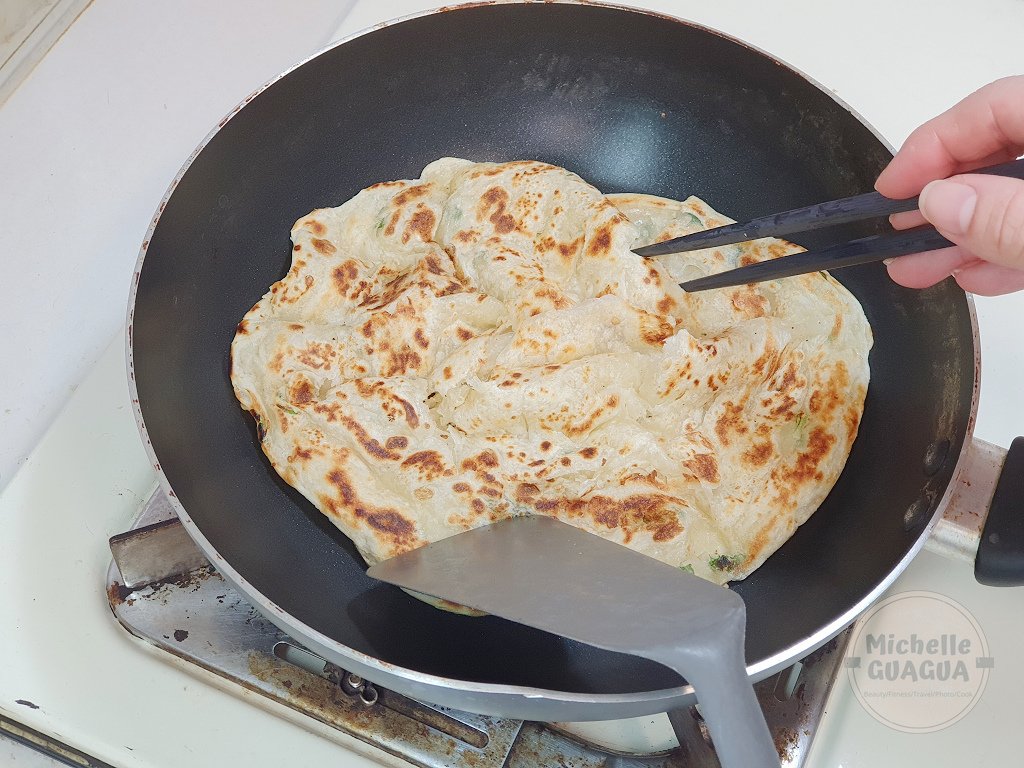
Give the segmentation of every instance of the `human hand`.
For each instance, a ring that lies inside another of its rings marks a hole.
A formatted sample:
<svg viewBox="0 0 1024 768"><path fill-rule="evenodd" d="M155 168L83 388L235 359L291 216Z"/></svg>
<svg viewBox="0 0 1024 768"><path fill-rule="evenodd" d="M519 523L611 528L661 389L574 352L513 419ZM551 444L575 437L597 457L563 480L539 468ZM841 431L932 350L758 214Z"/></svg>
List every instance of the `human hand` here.
<svg viewBox="0 0 1024 768"><path fill-rule="evenodd" d="M876 182L876 189L885 196L898 199L920 194L920 211L892 216L893 227L901 229L929 222L956 246L897 258L888 264L889 275L898 283L911 288L928 287L951 275L964 290L983 295L999 295L1024 288L1024 181L1002 177L966 173L974 169L1011 160L1024 153L1024 76L1004 78L981 88L944 113L915 130Z"/></svg>

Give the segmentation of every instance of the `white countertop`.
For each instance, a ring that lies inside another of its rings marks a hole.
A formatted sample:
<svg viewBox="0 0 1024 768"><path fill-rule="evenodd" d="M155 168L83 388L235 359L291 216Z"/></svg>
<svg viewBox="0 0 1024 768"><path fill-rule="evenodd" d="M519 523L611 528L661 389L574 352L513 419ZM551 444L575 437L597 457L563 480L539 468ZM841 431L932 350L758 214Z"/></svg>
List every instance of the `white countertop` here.
<svg viewBox="0 0 1024 768"><path fill-rule="evenodd" d="M21 567L0 569L0 709L117 765L280 765L288 762L360 765L358 758L277 718L253 719L251 704L205 685L167 664L160 664L114 624L105 606L101 587L107 562L105 537L122 530L154 479L139 445L123 438L134 430L118 358L129 283L142 237L167 184L199 140L233 105L272 76L339 35L435 4L416 0L308 0L298 4L186 0L170 3L95 0L0 111L0 231L4 232L3 291L0 311L0 491L106 348L106 369L88 382L89 394L104 404L101 413L68 415L0 500L0 561L21 557ZM916 125L996 76L1023 72L1024 3L1017 0L905 0L899 3L865 0L859 3L645 0L637 4L685 17L738 36L786 60L834 90L897 146ZM1018 395L1024 360L1016 330L1024 314L1024 294L977 301L983 341L984 381L977 435L1005 446L1024 426ZM881 730L850 759L840 746L818 749L822 766L896 765L921 742ZM945 732L943 765L958 765L972 753L966 730ZM910 584L934 584L944 569L927 555L911 567ZM68 431L91 438L89 456L64 443ZM996 716L996 693L970 718ZM61 505L79 499L78 514L50 518ZM94 480L93 464L111 468L116 482ZM41 710L7 709L16 697L38 702ZM119 721L117 706L147 715ZM856 703L837 700L856 719ZM55 478L52 461L68 470ZM987 620L998 623L998 602Z"/></svg>

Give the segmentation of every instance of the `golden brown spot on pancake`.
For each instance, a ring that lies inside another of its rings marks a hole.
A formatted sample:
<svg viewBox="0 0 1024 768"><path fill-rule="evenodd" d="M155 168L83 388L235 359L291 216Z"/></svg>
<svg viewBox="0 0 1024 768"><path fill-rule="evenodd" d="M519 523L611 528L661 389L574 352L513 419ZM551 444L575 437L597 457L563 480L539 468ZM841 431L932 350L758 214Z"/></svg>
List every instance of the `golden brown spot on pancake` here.
<svg viewBox="0 0 1024 768"><path fill-rule="evenodd" d="M426 256L423 261L427 268L428 272L435 275L440 275L445 274L437 254L431 253Z"/></svg>
<svg viewBox="0 0 1024 768"><path fill-rule="evenodd" d="M744 254L740 259L740 266L748 266L753 264L758 263L759 260L754 256L748 254Z"/></svg>
<svg viewBox="0 0 1024 768"><path fill-rule="evenodd" d="M483 501L478 498L474 498L471 502L471 506L473 511L478 514L482 514L485 510L485 505Z"/></svg>
<svg viewBox="0 0 1024 768"><path fill-rule="evenodd" d="M387 357L387 364L382 372L383 376L387 377L391 376L402 375L410 371L416 370L423 362L421 357L413 350L406 343L399 350L390 352Z"/></svg>
<svg viewBox="0 0 1024 768"><path fill-rule="evenodd" d="M588 517L600 525L621 531L625 543L629 543L636 534L643 533L649 534L655 542L669 541L684 532L676 511L681 501L661 494L635 494L619 499L598 494L585 499L575 498L570 499L538 500L532 505L540 512L566 518Z"/></svg>
<svg viewBox="0 0 1024 768"><path fill-rule="evenodd" d="M722 445L726 446L730 444L732 434L742 435L747 433L748 429L741 419L744 408L742 404L737 404L728 400L724 405L723 412L716 421L714 429Z"/></svg>
<svg viewBox="0 0 1024 768"><path fill-rule="evenodd" d="M305 222L305 227L313 233L313 234L321 236L326 233L326 227L318 220L313 219Z"/></svg>
<svg viewBox="0 0 1024 768"><path fill-rule="evenodd" d="M352 260L347 260L332 271L332 276L333 282L339 294L346 296L353 282L358 276L358 266L356 262Z"/></svg>
<svg viewBox="0 0 1024 768"><path fill-rule="evenodd" d="M779 404L769 411L769 415L774 418L784 417L786 420L790 420L796 416L792 409L796 404L796 400L785 394ZM774 401L768 400L769 404Z"/></svg>
<svg viewBox="0 0 1024 768"><path fill-rule="evenodd" d="M797 384L798 376L798 372L795 363L790 362L785 371L779 389L780 392L786 393L795 388Z"/></svg>
<svg viewBox="0 0 1024 768"><path fill-rule="evenodd" d="M307 379L302 379L291 387L289 391L289 399L291 403L298 405L305 405L311 403L314 398L312 385Z"/></svg>
<svg viewBox="0 0 1024 768"><path fill-rule="evenodd" d="M755 361L751 367L754 373L765 378L771 378L777 371L781 360L781 356L779 351L775 345L769 341L764 352Z"/></svg>
<svg viewBox="0 0 1024 768"><path fill-rule="evenodd" d="M611 241L612 225L609 221L598 228L587 247L586 252L588 256L595 257L600 257L609 253L611 248Z"/></svg>
<svg viewBox="0 0 1024 768"><path fill-rule="evenodd" d="M348 477L340 467L334 467L326 476L327 481L336 488L337 494L336 499L323 495L319 497L322 507L330 511L332 515L339 516L339 505L355 519L363 521L390 543L394 553L407 551L422 544L415 535L415 527L413 523L402 516L397 510L377 507L360 501Z"/></svg>
<svg viewBox="0 0 1024 768"><path fill-rule="evenodd" d="M330 255L336 252L335 246L330 242L324 239L314 238L311 242L316 251L324 255Z"/></svg>
<svg viewBox="0 0 1024 768"><path fill-rule="evenodd" d="M305 326L300 323L290 323L288 326L289 329L295 331L300 331L304 330Z"/></svg>
<svg viewBox="0 0 1024 768"><path fill-rule="evenodd" d="M469 471L485 471L481 468L493 468L499 466L499 461L496 453L491 448L483 451L475 456L468 457L462 461L462 468Z"/></svg>
<svg viewBox="0 0 1024 768"><path fill-rule="evenodd" d="M857 433L860 421L860 410L856 407L849 407L844 414L844 423L846 427L848 440L848 445L852 445Z"/></svg>
<svg viewBox="0 0 1024 768"><path fill-rule="evenodd" d="M411 201L427 194L430 188L429 185L418 185L409 187L398 194L392 199L392 204L398 207L402 207L406 205Z"/></svg>
<svg viewBox="0 0 1024 768"><path fill-rule="evenodd" d="M313 458L313 451L309 449L304 449L297 445L287 459L287 463L303 463Z"/></svg>
<svg viewBox="0 0 1024 768"><path fill-rule="evenodd" d="M570 262L579 250L584 238L581 236L568 243L559 243L557 247L561 256L566 262Z"/></svg>
<svg viewBox="0 0 1024 768"><path fill-rule="evenodd" d="M656 307L661 314L670 314L677 305L676 301L672 298L668 296L665 296L657 302Z"/></svg>
<svg viewBox="0 0 1024 768"><path fill-rule="evenodd" d="M331 361L337 357L337 351L330 345L325 343L313 342L309 342L306 346L296 354L296 359L304 365L311 368L319 370L329 370L331 367Z"/></svg>
<svg viewBox="0 0 1024 768"><path fill-rule="evenodd" d="M577 423L567 423L563 430L566 435L572 437L583 435L591 430L598 418L603 414L605 410L604 406L600 406L581 422Z"/></svg>
<svg viewBox="0 0 1024 768"><path fill-rule="evenodd" d="M828 419L843 402L848 391L850 382L848 372L844 363L840 360L835 365L832 373L822 389L818 389L813 392L809 401L809 407L812 413L821 414L822 418Z"/></svg>
<svg viewBox="0 0 1024 768"><path fill-rule="evenodd" d="M429 342L424 333L422 328L416 328L414 332L414 339L420 348L427 349L429 346Z"/></svg>
<svg viewBox="0 0 1024 768"><path fill-rule="evenodd" d="M735 291L730 295L732 306L739 311L744 318L751 319L766 316L770 307L766 298L758 293L756 289L748 286Z"/></svg>
<svg viewBox="0 0 1024 768"><path fill-rule="evenodd" d="M476 230L461 230L455 234L454 239L458 242L467 244L475 240L480 235Z"/></svg>
<svg viewBox="0 0 1024 768"><path fill-rule="evenodd" d="M393 235L398 222L400 219L401 215L400 211L395 211L390 218L388 223L384 231L384 235L388 237Z"/></svg>
<svg viewBox="0 0 1024 768"><path fill-rule="evenodd" d="M491 187L482 196L477 210L479 218L487 218L491 223L498 234L506 234L516 229L516 219L510 214L506 213L506 207L509 201L509 195L507 191L499 187Z"/></svg>
<svg viewBox="0 0 1024 768"><path fill-rule="evenodd" d="M684 462L684 466L692 472L699 479L709 483L720 483L720 478L717 460L713 454L696 454L692 459Z"/></svg>
<svg viewBox="0 0 1024 768"><path fill-rule="evenodd" d="M467 341L473 338L474 334L469 329L462 327L456 328L456 334L461 341Z"/></svg>
<svg viewBox="0 0 1024 768"><path fill-rule="evenodd" d="M550 441L545 440L540 443L540 447L542 451L546 451L550 450L551 446L552 445Z"/></svg>
<svg viewBox="0 0 1024 768"><path fill-rule="evenodd" d="M390 451L395 451L405 449L408 445L408 438L404 436L393 436L388 438L385 444L385 448Z"/></svg>
<svg viewBox="0 0 1024 768"><path fill-rule="evenodd" d="M539 466L545 464L545 462L543 459L539 459L529 463L528 466L533 467Z"/></svg>
<svg viewBox="0 0 1024 768"><path fill-rule="evenodd" d="M443 378L446 380L450 380L453 375L452 369L450 366L446 366L443 370Z"/></svg>
<svg viewBox="0 0 1024 768"><path fill-rule="evenodd" d="M432 480L443 475L445 471L446 467L442 457L437 451L429 450L423 450L412 454L399 465L404 469L416 469L423 478L428 480Z"/></svg>
<svg viewBox="0 0 1024 768"><path fill-rule="evenodd" d="M356 508L356 515L365 519L369 526L397 541L404 542L412 537L415 529L414 524L395 510L387 509L365 512L360 508Z"/></svg>
<svg viewBox="0 0 1024 768"><path fill-rule="evenodd" d="M560 460L560 464L563 466L570 466L571 464L571 460L570 458L566 456L567 457L562 457Z"/></svg>
<svg viewBox="0 0 1024 768"><path fill-rule="evenodd" d="M597 449L591 446L583 449L579 451L580 455L586 459L590 459L594 458L597 454Z"/></svg>
<svg viewBox="0 0 1024 768"><path fill-rule="evenodd" d="M413 494L418 500L425 501L431 499L434 495L434 491L428 487L422 486L414 490Z"/></svg>
<svg viewBox="0 0 1024 768"><path fill-rule="evenodd" d="M452 485L453 491L457 493L466 493L471 491L470 485L464 482L458 482Z"/></svg>
<svg viewBox="0 0 1024 768"><path fill-rule="evenodd" d="M281 373L283 367L284 351L278 351L268 364L268 368L274 373L277 374Z"/></svg>
<svg viewBox="0 0 1024 768"><path fill-rule="evenodd" d="M519 483L516 488L514 498L517 502L524 504L532 504L536 496L541 492L537 485L530 483Z"/></svg>
<svg viewBox="0 0 1024 768"><path fill-rule="evenodd" d="M534 290L534 295L538 298L544 299L545 298L550 299L552 304L558 309L564 309L571 306L572 302L565 297L560 291L552 287L546 286Z"/></svg>
<svg viewBox="0 0 1024 768"><path fill-rule="evenodd" d="M753 468L762 467L767 464L774 452L773 445L769 440L764 442L756 443L743 453L741 458L745 464Z"/></svg>
<svg viewBox="0 0 1024 768"><path fill-rule="evenodd" d="M801 488L823 479L823 473L817 468L826 457L836 441L836 437L819 427L815 427L809 435L806 450L798 454L795 465L772 471L772 479L777 481L779 489L779 496L774 503L785 508L791 507Z"/></svg>
<svg viewBox="0 0 1024 768"><path fill-rule="evenodd" d="M499 498L503 495L499 484L499 488L496 488L488 486L482 486L479 488L479 492L484 495L493 498Z"/></svg>
<svg viewBox="0 0 1024 768"><path fill-rule="evenodd" d="M376 439L371 437L365 428L354 419L348 416L342 415L339 420L353 435L366 452L372 457L377 459L394 461L400 459L401 455L393 450L389 450L380 444Z"/></svg>
<svg viewBox="0 0 1024 768"><path fill-rule="evenodd" d="M246 335L249 333L248 326L248 321L244 320L240 321L236 327L236 333L240 335Z"/></svg>
<svg viewBox="0 0 1024 768"><path fill-rule="evenodd" d="M782 257L788 254L790 248L789 244L783 241L771 243L767 248L769 255L772 259Z"/></svg>
<svg viewBox="0 0 1024 768"><path fill-rule="evenodd" d="M837 312L833 326L830 333L830 339L835 340L840 334L842 329L843 323L843 315Z"/></svg>
<svg viewBox="0 0 1024 768"><path fill-rule="evenodd" d="M419 205L416 210L407 223L406 228L402 236L402 242L407 243L411 238L413 234L418 235L423 242L429 242L431 238L436 220L434 213L429 209Z"/></svg>
<svg viewBox="0 0 1024 768"><path fill-rule="evenodd" d="M641 316L640 325L640 335L643 341L651 345L659 345L663 344L664 340L672 336L674 331L673 326L663 318L645 313Z"/></svg>

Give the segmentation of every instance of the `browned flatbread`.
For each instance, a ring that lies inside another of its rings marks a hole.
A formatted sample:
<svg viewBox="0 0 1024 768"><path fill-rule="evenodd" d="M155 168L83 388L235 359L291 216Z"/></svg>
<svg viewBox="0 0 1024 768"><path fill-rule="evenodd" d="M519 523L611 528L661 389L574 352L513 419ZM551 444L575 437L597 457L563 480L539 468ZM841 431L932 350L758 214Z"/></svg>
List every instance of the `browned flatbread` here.
<svg viewBox="0 0 1024 768"><path fill-rule="evenodd" d="M857 431L868 381L869 326L858 303L840 284L824 273L687 296L678 281L800 250L775 239L644 261L630 247L728 222L695 197L679 202L639 195L604 195L568 170L537 162L492 164L445 158L429 165L419 180L387 182L366 189L338 208L313 211L294 225L292 269L244 316L232 346L232 379L237 398L261 422L263 448L276 470L349 535L369 564L505 516L548 514L719 583L747 576L794 533L826 497L844 464Z"/></svg>

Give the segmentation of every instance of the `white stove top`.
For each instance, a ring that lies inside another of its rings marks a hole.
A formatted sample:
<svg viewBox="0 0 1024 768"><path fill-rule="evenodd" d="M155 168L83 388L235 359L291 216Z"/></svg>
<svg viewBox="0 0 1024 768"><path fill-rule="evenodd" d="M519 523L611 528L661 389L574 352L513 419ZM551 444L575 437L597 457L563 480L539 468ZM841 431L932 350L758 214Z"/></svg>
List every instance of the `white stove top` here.
<svg viewBox="0 0 1024 768"><path fill-rule="evenodd" d="M179 669L173 659L133 639L112 620L103 592L108 536L124 530L156 482L137 435L128 398L120 333L101 356L100 352L120 324L138 243L167 181L210 125L265 78L331 39L385 19L431 6L417 0L308 3L285 19L237 0L211 10L198 0L178 6L97 0L0 112L0 162L6 182L0 220L14 258L5 259L5 302L0 308L0 432L0 490L0 570L0 713L114 765L293 764L376 765L358 754L370 750L354 740L347 749L317 735L318 723L295 724L256 708L273 706L237 689L226 692ZM763 47L827 84L896 145L920 122L988 80L1024 70L1018 35L1024 24L1024 4L1010 0L884 2L870 0L840 9L837 4L802 2L755 4L726 0L713 4L648 0L640 4L714 26ZM1024 665L1016 639L1024 630L1024 592L976 586L967 566L924 551L893 590L928 589L967 605L988 638L995 665L981 699L968 716L946 729L925 736L892 730L865 713L844 675L808 764L832 767L1019 763L1012 728L1024 700ZM1024 316L1024 295L978 300L985 382L976 434L1005 446L1024 426L1018 403L1024 360L1015 330ZM91 369L52 428L12 480L11 470L30 450L83 374ZM74 130L54 134L45 115L59 102ZM227 26L235 14L236 35L211 34L210 13Z"/></svg>

